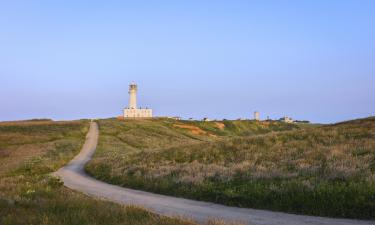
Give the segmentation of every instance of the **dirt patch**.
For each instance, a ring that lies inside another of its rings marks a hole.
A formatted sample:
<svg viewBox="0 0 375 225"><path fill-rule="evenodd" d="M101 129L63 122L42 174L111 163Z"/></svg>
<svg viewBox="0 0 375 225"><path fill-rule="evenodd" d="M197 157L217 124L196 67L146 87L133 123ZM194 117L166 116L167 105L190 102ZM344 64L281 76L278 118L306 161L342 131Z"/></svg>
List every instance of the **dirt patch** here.
<svg viewBox="0 0 375 225"><path fill-rule="evenodd" d="M192 125L178 124L174 124L173 126L175 127L189 130L192 134L199 135L208 135L208 133L200 128L196 126Z"/></svg>
<svg viewBox="0 0 375 225"><path fill-rule="evenodd" d="M44 144L27 144L19 146L10 146L5 148L1 148L0 151L0 158L1 156L0 165L0 175L5 173L15 168L25 162L32 157L36 155L40 155L49 146L49 142Z"/></svg>
<svg viewBox="0 0 375 225"><path fill-rule="evenodd" d="M220 122L215 122L216 127L220 129L221 130L223 130L225 128L225 124Z"/></svg>

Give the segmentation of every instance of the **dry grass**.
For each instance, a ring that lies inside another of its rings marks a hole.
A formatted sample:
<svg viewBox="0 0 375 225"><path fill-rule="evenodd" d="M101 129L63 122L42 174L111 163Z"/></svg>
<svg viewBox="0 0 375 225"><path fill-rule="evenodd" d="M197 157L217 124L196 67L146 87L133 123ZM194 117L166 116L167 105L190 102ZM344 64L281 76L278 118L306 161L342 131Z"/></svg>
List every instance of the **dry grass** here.
<svg viewBox="0 0 375 225"><path fill-rule="evenodd" d="M207 135L208 133L200 128L196 126L191 125L179 124L174 124L173 127L184 129L185 129L191 132L192 134L197 135Z"/></svg>
<svg viewBox="0 0 375 225"><path fill-rule="evenodd" d="M220 129L220 130L224 130L225 126L225 124L220 122L215 122L216 127Z"/></svg>
<svg viewBox="0 0 375 225"><path fill-rule="evenodd" d="M106 134L101 137L97 155L87 168L88 172L99 178L116 184L155 192L211 201L232 205L261 208L317 215L362 218L375 218L375 118L370 118L321 127L307 127L295 130L275 122L223 121L225 128L221 131L214 122L210 123L184 122L188 126L193 125L203 130L217 134L218 138L201 138L201 135L192 135L174 127L173 121L157 121L119 123L115 125L113 121L100 121L101 129ZM125 145L120 145L121 141L132 142L134 134L138 134L136 148L129 148ZM111 142L111 138L123 136L120 142ZM175 139L178 135L182 140ZM116 136L109 135L116 132Z"/></svg>
<svg viewBox="0 0 375 225"><path fill-rule="evenodd" d="M146 225L150 224L169 225L192 225L196 223L190 221L176 218L162 217L138 207L132 206L125 207L109 202L93 199L84 195L65 188L60 181L49 174L66 163L79 152L89 126L87 121L58 122L48 121L23 121L21 122L0 122L0 224L4 225L27 224L54 224L80 225L84 224L91 225L99 224Z"/></svg>

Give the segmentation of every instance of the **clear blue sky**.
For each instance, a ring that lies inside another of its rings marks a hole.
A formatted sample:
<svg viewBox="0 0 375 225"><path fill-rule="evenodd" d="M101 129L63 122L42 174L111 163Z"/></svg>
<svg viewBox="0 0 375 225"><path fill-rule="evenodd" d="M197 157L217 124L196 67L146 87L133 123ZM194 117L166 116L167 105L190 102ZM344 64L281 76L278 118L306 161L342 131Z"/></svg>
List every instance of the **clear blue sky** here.
<svg viewBox="0 0 375 225"><path fill-rule="evenodd" d="M128 84L134 80L139 84L139 105L153 108L156 115L175 115L198 118L202 117L235 119L241 117L252 117L254 109L260 111L261 117L279 118L285 114L297 119L306 119L316 122L332 122L375 115L375 1L313 0L208 1L67 1L4 0L0 2L0 120L13 120L35 118L71 119L99 117L112 117L121 114L121 110L128 102Z"/></svg>

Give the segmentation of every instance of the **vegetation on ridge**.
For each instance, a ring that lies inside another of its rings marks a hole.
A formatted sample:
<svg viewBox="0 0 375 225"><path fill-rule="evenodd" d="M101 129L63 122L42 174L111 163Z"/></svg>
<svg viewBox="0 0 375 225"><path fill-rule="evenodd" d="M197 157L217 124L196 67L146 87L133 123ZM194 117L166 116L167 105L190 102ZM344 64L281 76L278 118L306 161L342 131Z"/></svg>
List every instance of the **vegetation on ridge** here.
<svg viewBox="0 0 375 225"><path fill-rule="evenodd" d="M57 225L85 225L105 224L112 225L118 224L125 225L146 225L150 224L171 225L192 225L196 223L167 217L162 217L138 207L132 206L125 207L109 202L94 199L64 187L59 179L53 177L49 174L55 171L66 163L78 153L85 139L88 128L88 121L56 122L42 120L11 122L0 122L0 224L5 225L28 224Z"/></svg>
<svg viewBox="0 0 375 225"><path fill-rule="evenodd" d="M277 122L236 121L208 122L175 121L166 119L152 120L129 120L125 121L107 120L99 121L101 134L98 149L94 158L86 168L89 173L98 178L114 184L160 193L215 202L230 205L265 209L313 215L373 219L375 215L375 117L318 127L306 126L300 127ZM196 132L198 128L205 132Z"/></svg>

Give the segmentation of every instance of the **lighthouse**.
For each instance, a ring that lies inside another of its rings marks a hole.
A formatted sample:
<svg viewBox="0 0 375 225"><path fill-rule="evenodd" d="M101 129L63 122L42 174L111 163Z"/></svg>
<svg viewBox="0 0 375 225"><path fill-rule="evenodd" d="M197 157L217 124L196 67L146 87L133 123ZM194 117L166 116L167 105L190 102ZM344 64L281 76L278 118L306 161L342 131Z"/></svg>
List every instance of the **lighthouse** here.
<svg viewBox="0 0 375 225"><path fill-rule="evenodd" d="M151 118L152 116L152 109L144 108L137 108L137 93L138 89L137 84L134 83L136 82L132 82L129 86L129 105L123 111L123 117L126 118Z"/></svg>

